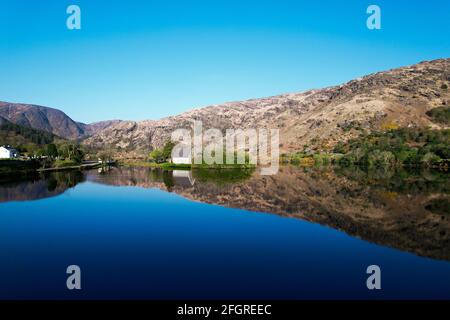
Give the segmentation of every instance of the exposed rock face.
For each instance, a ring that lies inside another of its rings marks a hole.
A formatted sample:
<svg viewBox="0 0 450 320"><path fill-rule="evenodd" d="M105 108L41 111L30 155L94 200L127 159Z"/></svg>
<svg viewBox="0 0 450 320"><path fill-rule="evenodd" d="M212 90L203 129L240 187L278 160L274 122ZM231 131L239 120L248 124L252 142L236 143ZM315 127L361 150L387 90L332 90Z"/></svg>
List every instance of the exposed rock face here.
<svg viewBox="0 0 450 320"><path fill-rule="evenodd" d="M63 138L76 140L96 133L96 132L104 129L111 125L120 123L119 120L97 122L92 124L87 124L76 122L60 110L36 105L10 103L6 102L0 102L0 119L7 120L16 124L53 133L54 134Z"/></svg>
<svg viewBox="0 0 450 320"><path fill-rule="evenodd" d="M143 155L155 147L160 147L169 140L172 132L180 128L191 128L193 120L202 120L204 129L213 128L224 129L273 128L280 128L280 148L282 152L296 151L304 148L305 144L312 149L329 149L336 143L359 135L362 131L405 126L430 126L434 128L442 128L442 126L431 121L426 112L436 107L450 103L450 90L445 88L444 83L450 88L450 59L441 59L370 75L339 86L299 93L286 94L273 97L215 105L190 111L177 116L170 117L156 121L144 121L140 122L126 121L114 124L96 133L84 142L89 145L101 147L107 145L117 149L126 149L125 155L133 151L133 156Z"/></svg>
<svg viewBox="0 0 450 320"><path fill-rule="evenodd" d="M122 122L121 120L109 120L105 121L102 121L89 124L78 123L81 125L84 130L84 136L90 136L113 125L116 125Z"/></svg>

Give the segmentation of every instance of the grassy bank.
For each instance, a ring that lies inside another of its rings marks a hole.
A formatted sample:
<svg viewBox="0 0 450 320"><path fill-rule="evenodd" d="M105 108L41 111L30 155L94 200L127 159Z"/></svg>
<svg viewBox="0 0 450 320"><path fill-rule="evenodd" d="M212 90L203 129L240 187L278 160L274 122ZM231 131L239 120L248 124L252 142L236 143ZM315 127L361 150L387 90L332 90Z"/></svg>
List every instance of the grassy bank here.
<svg viewBox="0 0 450 320"><path fill-rule="evenodd" d="M57 160L53 163L52 167L57 168L63 168L77 166L81 165L81 163L73 160L69 160L67 159L65 160Z"/></svg>
<svg viewBox="0 0 450 320"><path fill-rule="evenodd" d="M37 169L41 172L46 171L54 171L73 170L81 170L92 169L97 168L102 166L103 165L99 163L83 164L75 162L67 161L62 161L64 162L56 163L56 162L50 167Z"/></svg>

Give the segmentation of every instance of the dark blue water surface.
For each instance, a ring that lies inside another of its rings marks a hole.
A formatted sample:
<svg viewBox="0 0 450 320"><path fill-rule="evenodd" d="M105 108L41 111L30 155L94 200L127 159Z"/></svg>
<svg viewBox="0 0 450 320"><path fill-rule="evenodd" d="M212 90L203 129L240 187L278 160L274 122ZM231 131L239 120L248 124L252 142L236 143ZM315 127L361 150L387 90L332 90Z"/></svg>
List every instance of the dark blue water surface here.
<svg viewBox="0 0 450 320"><path fill-rule="evenodd" d="M0 299L251 299L326 299L443 298L450 299L450 263L423 257L367 242L330 228L296 219L196 202L162 190L123 186L113 186L84 182L58 196L38 200L21 202L8 202L0 204ZM80 266L82 271L82 291L69 291L66 287L66 267L74 264ZM366 267L373 264L380 265L382 273L382 290L369 291L366 286Z"/></svg>

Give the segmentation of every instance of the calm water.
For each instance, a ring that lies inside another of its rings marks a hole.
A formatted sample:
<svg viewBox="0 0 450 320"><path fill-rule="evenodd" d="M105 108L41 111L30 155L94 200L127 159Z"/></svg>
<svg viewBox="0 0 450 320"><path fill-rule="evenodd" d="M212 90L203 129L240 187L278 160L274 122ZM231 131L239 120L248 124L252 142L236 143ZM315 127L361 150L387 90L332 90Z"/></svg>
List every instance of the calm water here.
<svg viewBox="0 0 450 320"><path fill-rule="evenodd" d="M97 171L60 173L30 178L22 181L2 181L0 185L0 299L215 299L320 299L450 298L450 249L449 180L447 175L430 173L379 172L316 170L284 167L277 176L264 177L255 172L163 172L158 170L114 168L106 172ZM382 273L382 291L369 291L366 287L366 267L373 264L380 265ZM82 291L66 290L66 266L79 265L82 271Z"/></svg>

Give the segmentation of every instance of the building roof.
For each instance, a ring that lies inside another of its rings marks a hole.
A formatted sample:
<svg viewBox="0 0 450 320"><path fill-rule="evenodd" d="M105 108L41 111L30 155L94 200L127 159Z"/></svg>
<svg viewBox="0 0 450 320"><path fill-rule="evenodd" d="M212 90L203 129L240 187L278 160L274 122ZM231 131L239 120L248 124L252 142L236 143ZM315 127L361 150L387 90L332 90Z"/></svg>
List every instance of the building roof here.
<svg viewBox="0 0 450 320"><path fill-rule="evenodd" d="M3 148L9 151L18 151L16 149L10 146L1 146L0 148Z"/></svg>

